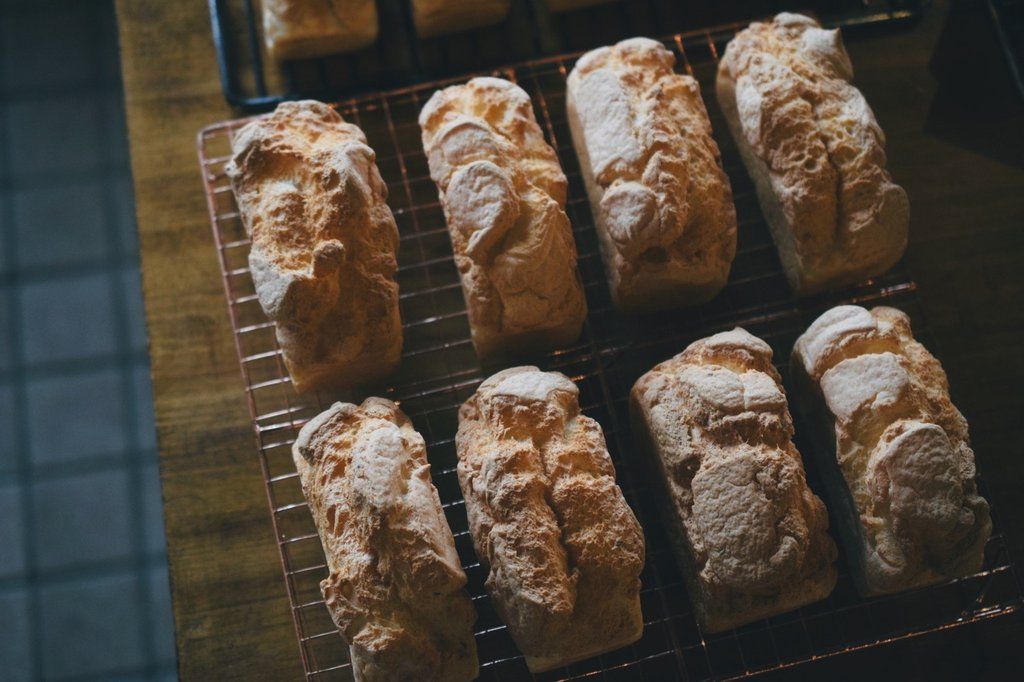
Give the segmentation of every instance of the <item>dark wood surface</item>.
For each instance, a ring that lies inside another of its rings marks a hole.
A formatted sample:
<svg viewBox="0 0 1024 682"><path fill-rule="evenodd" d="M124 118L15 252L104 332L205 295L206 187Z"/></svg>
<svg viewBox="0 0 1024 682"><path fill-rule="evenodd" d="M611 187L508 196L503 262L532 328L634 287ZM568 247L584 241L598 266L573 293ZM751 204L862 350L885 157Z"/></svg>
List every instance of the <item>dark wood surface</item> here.
<svg viewBox="0 0 1024 682"><path fill-rule="evenodd" d="M153 374L167 535L180 672L183 679L301 679L301 669L231 336L197 165L195 135L202 126L234 115L222 100L204 0L117 0ZM1024 115L1024 106L1013 90L981 3L935 3L918 27L856 39L849 44L859 83L887 133L891 171L909 193L912 207L911 243L907 256L957 402L969 420L980 470L987 479L1017 565L1024 555L1024 438L1020 436L1024 412ZM774 676L808 675L850 678L966 679L1011 677L1024 661L1024 619L1019 614L824 661Z"/></svg>

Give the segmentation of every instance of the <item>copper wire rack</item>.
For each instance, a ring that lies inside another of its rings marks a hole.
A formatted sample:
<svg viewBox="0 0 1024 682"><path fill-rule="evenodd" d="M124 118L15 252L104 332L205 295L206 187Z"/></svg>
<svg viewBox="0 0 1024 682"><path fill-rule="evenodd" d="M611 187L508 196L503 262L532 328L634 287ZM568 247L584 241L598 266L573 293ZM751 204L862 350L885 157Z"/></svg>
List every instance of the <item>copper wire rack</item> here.
<svg viewBox="0 0 1024 682"><path fill-rule="evenodd" d="M677 54L680 70L695 75L701 83L739 211L739 243L729 282L722 294L706 305L652 316L624 317L613 311L598 251L597 241L564 113L565 79L576 55L534 61L488 73L517 81L532 97L537 118L560 158L570 184L567 211L573 225L590 312L580 341L534 361L542 368L564 372L579 385L583 411L603 426L621 487L646 532L647 554L642 580L643 637L632 646L541 675L537 679L721 679L746 676L1011 613L1022 606L1022 590L1004 542L998 516L981 573L937 586L874 599L858 598L842 557L836 590L824 601L725 633L706 634L698 627L651 491L652 473L633 449L626 402L631 385L642 373L704 335L740 325L769 342L785 381L792 342L820 312L840 302L893 305L909 312L919 337L930 343L915 285L902 268L838 293L798 300L790 293L753 191L710 91L717 56L733 28L676 35L665 42ZM478 612L476 634L483 680L522 679L531 676L484 589L485 572L474 554L456 476L455 434L458 407L496 367L482 367L473 351L462 294L436 189L428 174L416 119L421 106L442 81L342 101L336 105L345 118L361 126L375 152L400 232L398 282L406 343L401 368L389 383L353 396L296 394L285 369L272 325L260 309L247 266L249 244L224 170L232 136L244 119L209 126L199 134L200 163L227 302L302 661L308 679L352 679L346 647L329 616L318 586L326 571L324 555L291 458L291 446L302 424L337 399L382 395L399 402L426 440L434 478L468 578L468 588ZM798 417L796 443L804 455L810 486L827 501L806 440ZM979 467L984 470L985 452L979 452Z"/></svg>

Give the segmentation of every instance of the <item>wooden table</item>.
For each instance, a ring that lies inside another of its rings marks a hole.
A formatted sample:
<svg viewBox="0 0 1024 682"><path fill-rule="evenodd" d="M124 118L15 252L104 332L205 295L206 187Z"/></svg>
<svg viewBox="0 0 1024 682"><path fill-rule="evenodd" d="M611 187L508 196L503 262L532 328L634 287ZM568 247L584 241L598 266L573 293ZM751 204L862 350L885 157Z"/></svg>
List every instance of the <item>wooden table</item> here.
<svg viewBox="0 0 1024 682"><path fill-rule="evenodd" d="M154 386L166 525L180 671L183 679L300 679L301 668L233 346L197 168L195 134L203 125L232 116L221 95L205 1L117 0ZM983 13L950 11L948 2L936 2L919 27L852 42L849 46L861 86L888 135L891 171L911 196L913 219L908 257L958 402L970 421L981 469L989 481L1018 565L1022 566L1024 446L1019 431L1024 405L1024 106L1011 89ZM965 678L1011 670L1023 661L1024 619L1014 616L832 659L801 670L844 677L885 674L904 677Z"/></svg>

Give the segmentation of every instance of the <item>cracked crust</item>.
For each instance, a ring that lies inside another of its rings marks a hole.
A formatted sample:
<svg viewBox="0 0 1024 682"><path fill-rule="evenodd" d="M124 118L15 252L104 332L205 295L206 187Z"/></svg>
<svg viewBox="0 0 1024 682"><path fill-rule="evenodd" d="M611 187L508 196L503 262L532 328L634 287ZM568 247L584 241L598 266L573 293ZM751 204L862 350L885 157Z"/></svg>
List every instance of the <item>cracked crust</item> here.
<svg viewBox="0 0 1024 682"><path fill-rule="evenodd" d="M269 53L274 60L305 59L358 50L371 44L376 40L379 31L376 0L261 0L264 39Z"/></svg>
<svg viewBox="0 0 1024 682"><path fill-rule="evenodd" d="M432 484L425 443L393 401L369 397L361 406L338 402L305 425L293 447L293 457L325 551L330 576L320 583L328 610L349 647L355 680L433 679L454 682L476 678L479 670L473 628L476 614L465 588L466 580L437 492Z"/></svg>
<svg viewBox="0 0 1024 682"><path fill-rule="evenodd" d="M460 409L457 439L458 472L477 556L489 570L486 587L532 673L544 671L627 645L640 637L643 627L639 596L639 576L644 564L643 532L615 482L615 473L599 423L580 414L577 386L564 375L531 367L515 367L489 377Z"/></svg>
<svg viewBox="0 0 1024 682"><path fill-rule="evenodd" d="M691 77L674 73L675 57L661 43L645 38L636 38L591 51L580 58L568 78L567 109L571 132L596 223L612 296L618 308L627 313L701 303L716 295L726 283L736 248L736 215L729 181L725 174L697 82Z"/></svg>
<svg viewBox="0 0 1024 682"><path fill-rule="evenodd" d="M470 3L463 0L412 0L413 18L417 34L420 38L427 38L500 22L508 14L512 0L474 0Z"/></svg>
<svg viewBox="0 0 1024 682"><path fill-rule="evenodd" d="M908 316L899 310L880 306L870 311L857 306L838 306L819 317L797 341L792 357L793 376L801 383L808 412L816 416L830 446L822 452L822 469L828 473L832 498L842 501L841 530L859 590L868 596L899 591L977 572L992 528L987 502L978 495L966 420L950 401L946 377L939 362L913 337Z"/></svg>
<svg viewBox="0 0 1024 682"><path fill-rule="evenodd" d="M376 157L359 127L345 122L331 107L313 100L280 104L272 115L252 121L237 132L232 142L233 156L226 168L251 245L249 263L260 304L274 325L296 391L351 387L384 377L398 365L402 347L395 254L398 243L397 225L386 203L387 190L376 166Z"/></svg>
<svg viewBox="0 0 1024 682"><path fill-rule="evenodd" d="M662 497L671 534L701 627L712 633L781 613L826 597L834 587L836 548L827 532L828 518L823 502L807 487L801 456L792 443L793 426L778 373L772 365L769 345L739 328L694 342L682 353L652 369L633 385L630 406L634 431L657 463L667 489Z"/></svg>
<svg viewBox="0 0 1024 682"><path fill-rule="evenodd" d="M529 96L515 84L497 78L476 78L465 84L437 91L425 105L419 118L431 176L438 186L466 301L473 342L480 357L486 360L549 350L571 343L579 337L586 314L586 302L576 265L577 253L565 208L567 183L554 151L545 141L534 115Z"/></svg>
<svg viewBox="0 0 1024 682"><path fill-rule="evenodd" d="M770 23L753 23L730 42L718 67L717 94L735 140L754 183L791 287L800 295L852 283L888 270L898 261L906 247L910 208L904 189L893 183L886 168L885 137L861 92L849 82L854 74L838 30L823 30L812 18L783 12Z"/></svg>

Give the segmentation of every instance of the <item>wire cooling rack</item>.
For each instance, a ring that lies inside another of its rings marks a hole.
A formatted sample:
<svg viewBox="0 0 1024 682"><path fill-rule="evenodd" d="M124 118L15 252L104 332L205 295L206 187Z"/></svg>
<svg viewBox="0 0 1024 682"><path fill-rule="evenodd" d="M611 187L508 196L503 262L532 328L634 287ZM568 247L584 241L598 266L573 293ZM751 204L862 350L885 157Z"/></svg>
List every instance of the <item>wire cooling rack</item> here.
<svg viewBox="0 0 1024 682"><path fill-rule="evenodd" d="M217 53L224 95L229 103L249 112L267 110L284 99L311 97L327 100L371 89L376 91L558 53L589 49L637 35L659 35L770 15L783 10L797 10L816 15L829 25L849 28L906 22L919 16L929 0L751 0L611 0L601 4L564 13L548 13L546 0L512 0L509 16L499 24L430 39L418 39L411 14L411 0L378 0L380 36L372 46L357 52L276 64L265 52L257 0L208 0L214 42Z"/></svg>
<svg viewBox="0 0 1024 682"><path fill-rule="evenodd" d="M593 224L568 132L564 108L565 78L575 57L555 57L492 72L518 82L533 98L536 114L569 179L568 213L572 222L590 311L579 342L536 360L543 369L563 371L579 385L583 411L602 424L623 492L644 527L647 543L646 566L642 575L643 638L631 646L536 677L540 679L716 679L740 677L1010 613L1022 607L1022 591L1005 545L998 516L981 573L934 587L869 600L858 598L842 557L836 590L826 600L725 633L706 634L698 627L650 490L651 473L633 448L626 405L630 387L642 373L701 337L739 324L770 343L786 382L788 357L795 338L825 309L841 302L897 306L910 314L919 338L928 339L915 284L899 269L839 293L798 300L791 296L755 196L710 90L717 56L733 29L676 35L666 42L679 58L679 69L699 77L734 192L739 221L739 244L728 285L716 299L702 306L658 315L625 318L614 312L601 265ZM474 555L456 475L455 437L458 407L495 368L480 366L471 345L465 307L436 189L429 177L415 117L439 82L342 101L338 106L344 117L362 127L377 155L400 233L398 282L406 342L401 368L389 383L348 399L374 394L397 400L426 440L434 479L468 579L468 588L478 612L476 631L483 680L527 679L528 671L484 589L485 572ZM285 370L272 326L259 308L247 264L249 244L224 170L232 134L245 120L216 124L199 133L200 162L231 320L302 660L308 679L352 679L346 647L330 619L318 587L327 572L322 549L289 452L300 426L340 396L295 394ZM804 452L810 486L827 502L801 424L798 417L796 445ZM985 452L977 455L983 471Z"/></svg>

